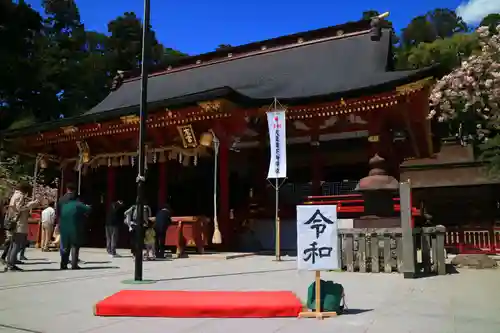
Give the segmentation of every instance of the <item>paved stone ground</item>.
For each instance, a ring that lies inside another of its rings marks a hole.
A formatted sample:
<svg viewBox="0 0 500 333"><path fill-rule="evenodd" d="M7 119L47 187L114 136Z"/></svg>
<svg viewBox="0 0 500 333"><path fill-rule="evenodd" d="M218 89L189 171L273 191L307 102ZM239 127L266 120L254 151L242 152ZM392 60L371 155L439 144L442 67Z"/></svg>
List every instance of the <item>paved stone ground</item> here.
<svg viewBox="0 0 500 333"><path fill-rule="evenodd" d="M459 274L406 281L397 274L324 273L324 277L341 283L345 286L348 306L352 313L325 320L287 318L283 319L183 319L161 318L102 318L93 316L92 307L97 301L122 289L249 290L293 290L304 300L309 283L314 279L312 273L297 273L294 258L278 263L272 261L272 257L249 257L229 260L192 258L169 261L145 263L145 278L158 280L156 284L134 286L121 284L121 280L133 278L133 261L129 258L111 259L100 250L83 250L81 257L89 263L81 266L88 268L80 271L58 271L58 253L44 253L31 249L26 253L30 259L24 267L27 271L16 273L0 273L0 332L63 333L89 332L93 333L134 332L204 333L237 331L241 333L250 332L278 332L282 333L327 332L371 333L384 332L404 333L409 332L443 333L456 332L498 333L500 325L500 286L500 270L462 270Z"/></svg>

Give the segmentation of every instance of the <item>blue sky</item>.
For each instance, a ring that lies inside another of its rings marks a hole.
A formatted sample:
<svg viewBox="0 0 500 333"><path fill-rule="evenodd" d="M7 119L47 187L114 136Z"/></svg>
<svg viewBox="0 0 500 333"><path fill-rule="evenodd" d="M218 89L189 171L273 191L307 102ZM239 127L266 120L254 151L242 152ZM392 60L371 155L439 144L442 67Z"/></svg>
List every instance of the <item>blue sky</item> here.
<svg viewBox="0 0 500 333"><path fill-rule="evenodd" d="M358 20L364 10L372 9L390 12L390 19L398 30L406 26L413 17L438 7L455 9L461 4L462 0L387 0L369 1L365 0L351 1L313 0L300 1L296 0L232 0L213 0L209 1L195 0L174 1L168 0L151 0L151 21L158 38L165 46L174 48L192 55L211 51L221 44L237 45L293 33L334 25L353 20ZM86 29L107 32L107 23L114 18L126 11L132 11L141 17L143 10L143 0L76 0ZM40 9L41 0L27 0L34 8ZM489 0L495 2L500 0Z"/></svg>

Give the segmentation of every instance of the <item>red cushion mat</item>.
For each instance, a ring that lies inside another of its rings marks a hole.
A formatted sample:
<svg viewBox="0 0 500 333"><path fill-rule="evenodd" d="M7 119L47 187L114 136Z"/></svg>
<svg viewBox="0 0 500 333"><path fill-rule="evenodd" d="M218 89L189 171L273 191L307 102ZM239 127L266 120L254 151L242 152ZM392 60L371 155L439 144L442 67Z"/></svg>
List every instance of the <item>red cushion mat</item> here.
<svg viewBox="0 0 500 333"><path fill-rule="evenodd" d="M242 291L238 292L222 291L165 291L143 290L123 290L97 303L95 307L95 315L100 316L160 317L205 318L258 318L281 317L297 317L303 306L298 298L290 291Z"/></svg>

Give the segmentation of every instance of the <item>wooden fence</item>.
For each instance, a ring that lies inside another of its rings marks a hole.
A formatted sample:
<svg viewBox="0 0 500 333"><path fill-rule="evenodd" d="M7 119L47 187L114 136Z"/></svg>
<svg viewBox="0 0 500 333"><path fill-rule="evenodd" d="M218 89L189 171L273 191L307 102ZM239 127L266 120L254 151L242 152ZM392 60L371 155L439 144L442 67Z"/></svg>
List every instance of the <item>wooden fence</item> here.
<svg viewBox="0 0 500 333"><path fill-rule="evenodd" d="M409 242L413 250L413 256L409 260L414 262L409 262L405 271L414 275L429 274L446 274L444 245L445 227L439 227L414 228L411 239L404 238L402 228L360 229L340 229L339 233L342 255L342 267L349 272L358 271L362 273L369 272L375 273L384 272L388 273L395 272L405 273L403 265L404 259L403 242Z"/></svg>

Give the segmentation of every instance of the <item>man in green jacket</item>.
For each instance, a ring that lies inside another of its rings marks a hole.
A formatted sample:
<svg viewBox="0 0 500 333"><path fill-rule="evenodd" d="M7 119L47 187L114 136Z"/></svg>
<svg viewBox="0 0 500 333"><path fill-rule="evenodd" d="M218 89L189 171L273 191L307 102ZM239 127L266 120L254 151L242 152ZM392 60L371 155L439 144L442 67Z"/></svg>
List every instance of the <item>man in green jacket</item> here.
<svg viewBox="0 0 500 333"><path fill-rule="evenodd" d="M71 252L71 265L72 269L81 269L78 265L79 251L80 247L83 245L85 228L85 219L90 210L90 206L85 205L74 196L60 206L59 222L61 241L62 244L61 269L64 270L68 268L69 258Z"/></svg>

